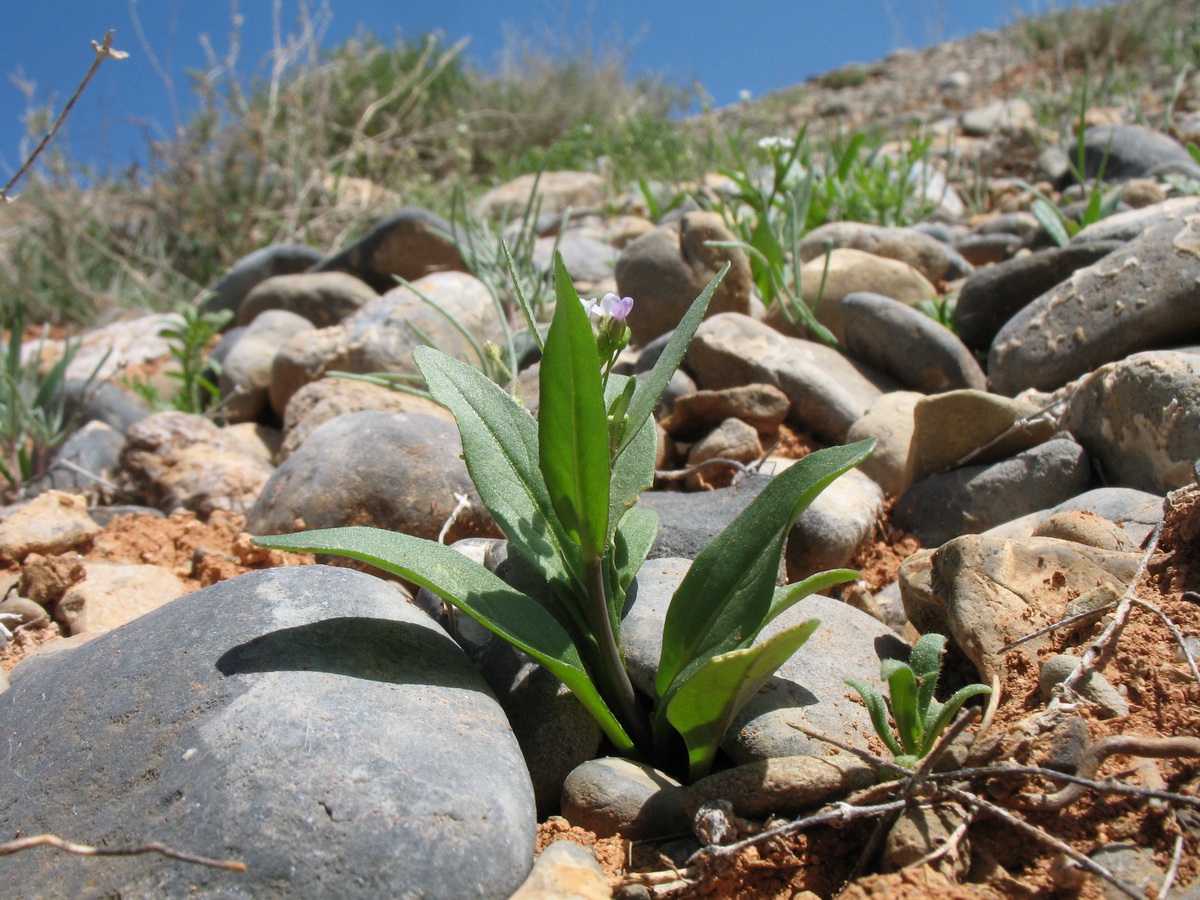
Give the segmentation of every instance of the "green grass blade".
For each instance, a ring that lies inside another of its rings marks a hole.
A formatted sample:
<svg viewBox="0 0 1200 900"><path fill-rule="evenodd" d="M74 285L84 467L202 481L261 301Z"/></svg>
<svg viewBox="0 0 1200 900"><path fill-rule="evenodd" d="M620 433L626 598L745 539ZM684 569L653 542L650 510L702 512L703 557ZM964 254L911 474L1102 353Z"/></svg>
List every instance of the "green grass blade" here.
<svg viewBox="0 0 1200 900"><path fill-rule="evenodd" d="M799 582L782 586L775 589L769 610L763 623L766 624L804 598L842 583L856 580L861 574L855 570L843 569L835 569L813 574Z"/></svg>
<svg viewBox="0 0 1200 900"><path fill-rule="evenodd" d="M884 700L877 690L870 684L860 679L845 679L845 683L854 689L861 697L868 711L871 721L876 733L895 757L901 756L904 752L892 732Z"/></svg>

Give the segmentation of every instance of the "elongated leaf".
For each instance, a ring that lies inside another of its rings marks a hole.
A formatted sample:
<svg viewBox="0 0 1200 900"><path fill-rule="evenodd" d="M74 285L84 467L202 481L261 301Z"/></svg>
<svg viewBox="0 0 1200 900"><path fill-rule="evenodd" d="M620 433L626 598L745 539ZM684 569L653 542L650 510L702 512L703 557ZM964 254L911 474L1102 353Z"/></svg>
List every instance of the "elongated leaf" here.
<svg viewBox="0 0 1200 900"><path fill-rule="evenodd" d="M610 740L625 752L634 752L633 743L602 698L583 664L578 650L568 633L554 616L525 594L515 590L493 574L451 548L432 541L380 529L357 526L255 538L255 544L272 549L334 554L361 560L427 588L536 660L563 682L593 715Z"/></svg>
<svg viewBox="0 0 1200 900"><path fill-rule="evenodd" d="M602 557L608 532L609 504L609 466L607 414L603 396L596 347L591 325L559 254L555 261L557 300L540 367L539 434L539 463L553 507L567 534L582 548L585 561Z"/></svg>
<svg viewBox="0 0 1200 900"><path fill-rule="evenodd" d="M455 415L461 437L465 462L481 498L518 553L530 564L540 569L548 582L569 577L582 581L582 564L576 547L567 539L555 513L539 464L537 425L531 416L495 383L476 368L429 347L417 347L412 354L434 398Z"/></svg>
<svg viewBox="0 0 1200 900"><path fill-rule="evenodd" d="M612 556L622 591L626 589L641 567L653 545L659 526L659 514L652 510L642 507L635 507L627 512L620 522L616 531Z"/></svg>
<svg viewBox="0 0 1200 900"><path fill-rule="evenodd" d="M752 503L698 556L674 594L666 616L656 691L664 700L677 677L690 675L686 667L699 667L709 657L743 646L751 635L757 634L768 614L773 597L779 560L792 524L826 486L869 454L874 444L873 440L822 450L805 457L773 479Z"/></svg>
<svg viewBox="0 0 1200 900"><path fill-rule="evenodd" d="M1052 204L1043 198L1039 197L1032 203L1031 212L1057 246L1064 246L1069 242L1070 237L1061 212Z"/></svg>
<svg viewBox="0 0 1200 900"><path fill-rule="evenodd" d="M657 430L652 418L645 421L624 452L613 463L610 487L608 530L607 538L611 539L619 521L634 505L641 493L653 486L654 470L657 453ZM611 403L616 400L633 380L612 374L609 379L606 399Z"/></svg>
<svg viewBox="0 0 1200 900"><path fill-rule="evenodd" d="M928 710L934 702L942 661L942 653L946 640L943 635L931 633L922 636L914 646L909 663L918 680L917 713L923 724L929 720Z"/></svg>
<svg viewBox="0 0 1200 900"><path fill-rule="evenodd" d="M663 392L685 355L695 333L704 317L713 295L730 266L727 262L693 303L676 327L666 346L648 375L639 380L628 409L627 423L616 449L619 456L636 436L638 431L651 416Z"/></svg>
<svg viewBox="0 0 1200 900"><path fill-rule="evenodd" d="M888 713L883 698L872 685L860 679L849 678L843 681L858 692L867 708L873 726L877 734L895 758L905 753L893 734L888 719Z"/></svg>
<svg viewBox="0 0 1200 900"><path fill-rule="evenodd" d="M819 625L819 620L812 619L780 632L757 646L714 656L676 691L667 708L667 718L683 738L688 751L690 778L694 780L707 774L717 751L720 740L739 711L781 665L803 645Z"/></svg>
<svg viewBox="0 0 1200 900"><path fill-rule="evenodd" d="M956 715L963 704L966 700L978 695L992 694L992 689L986 685L974 684L963 688L956 692L945 704L941 704L940 708L927 724L923 738L922 756L927 754L933 747L937 740Z"/></svg>
<svg viewBox="0 0 1200 900"><path fill-rule="evenodd" d="M769 610L763 622L764 626L796 603L808 596L839 584L855 580L860 576L858 571L846 569L836 569L813 574L799 582L782 586L775 589Z"/></svg>
<svg viewBox="0 0 1200 900"><path fill-rule="evenodd" d="M895 660L889 659L884 661L881 670L881 679L888 684L893 716L900 741L907 753L920 755L923 724L917 712L917 686L914 673L908 664Z"/></svg>

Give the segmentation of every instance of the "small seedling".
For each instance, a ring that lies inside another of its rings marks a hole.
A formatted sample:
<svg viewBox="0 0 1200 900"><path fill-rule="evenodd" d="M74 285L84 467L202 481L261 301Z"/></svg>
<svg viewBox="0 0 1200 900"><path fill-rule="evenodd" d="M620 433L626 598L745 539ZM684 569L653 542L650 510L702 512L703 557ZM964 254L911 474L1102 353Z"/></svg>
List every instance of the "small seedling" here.
<svg viewBox="0 0 1200 900"><path fill-rule="evenodd" d="M880 679L888 684L895 734L889 726L888 711L883 698L873 686L859 679L846 679L846 683L857 691L866 705L876 732L891 752L897 765L911 769L932 750L940 736L953 719L965 701L974 696L991 693L991 688L982 684L973 684L960 689L945 703L937 702L935 696L946 638L942 635L930 633L920 638L913 649L908 663L892 659L883 660Z"/></svg>

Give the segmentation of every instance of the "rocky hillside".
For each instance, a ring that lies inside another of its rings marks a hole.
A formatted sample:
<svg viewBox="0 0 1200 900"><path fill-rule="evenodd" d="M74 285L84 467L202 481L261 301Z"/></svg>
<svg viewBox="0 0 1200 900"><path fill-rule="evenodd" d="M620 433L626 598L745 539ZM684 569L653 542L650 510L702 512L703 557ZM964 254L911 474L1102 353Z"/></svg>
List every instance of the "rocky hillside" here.
<svg viewBox="0 0 1200 900"><path fill-rule="evenodd" d="M472 193L469 210L418 206L425 194L401 180L335 179L320 213L267 189L236 242L213 221L186 238L244 250L176 312L111 316L67 340L14 318L0 356L0 456L7 502L0 514L0 721L10 749L0 780L0 848L9 897L85 896L534 898L1196 896L1200 862L1200 167L1192 143L1200 131L1196 4L1143 1L1055 17L825 75L801 87L688 122L681 148L716 132L744 135L727 157L675 181L648 167L637 189L618 173L632 161L528 173ZM689 780L680 759L623 760L584 706L553 675L417 583L257 546L250 537L356 524L449 544L522 590L538 593L498 523L497 493L473 482L453 416L427 396L412 350L429 343L477 368L536 416L544 390L538 329L570 292L546 278L557 251L581 297L633 297L617 372L646 378L695 297L730 264L655 413L654 484L638 500L661 524L621 611L623 659L640 704L654 697L667 607L693 562L724 529L750 534L774 484L815 450L874 439L874 454L825 488L785 533L780 582L850 566L859 576L780 612L761 639L819 618L819 628L735 714L711 774ZM895 700L900 662L919 666L927 634L946 637L938 698L985 686L929 756L896 754L890 722L876 719L848 678ZM162 181L136 220L151 235L169 202L192 203L185 185ZM21 839L44 834L105 850L104 859L27 848ZM315 227L243 246L273 222L308 211ZM528 328L499 240L503 235L534 319ZM142 274L147 285L184 277L175 269ZM126 274L150 262L121 256Z"/></svg>

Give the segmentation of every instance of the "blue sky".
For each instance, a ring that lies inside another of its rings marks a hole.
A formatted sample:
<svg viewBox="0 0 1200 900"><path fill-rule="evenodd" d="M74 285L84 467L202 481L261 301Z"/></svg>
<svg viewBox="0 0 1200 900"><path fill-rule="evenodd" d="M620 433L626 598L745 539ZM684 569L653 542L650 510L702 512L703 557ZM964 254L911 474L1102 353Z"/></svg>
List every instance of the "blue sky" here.
<svg viewBox="0 0 1200 900"><path fill-rule="evenodd" d="M314 13L329 13L323 43L335 46L363 26L385 39L440 30L451 42L470 35L468 55L483 70L494 66L511 30L546 48L615 44L627 48L630 74L654 73L680 84L700 83L718 106L735 102L743 89L757 97L850 62L872 62L901 47L918 47L1011 23L1018 14L1067 5L1075 0L685 0L534 0L515 4L485 0L309 0ZM94 58L89 43L115 28L114 47L131 54L124 62L106 62L68 120L67 137L72 152L102 168L119 170L144 157L145 138L163 139L194 110L186 72L206 66L203 34L219 57L229 53L233 17L230 3L218 0L40 0L13 10L0 34L0 175L6 180L20 162L27 98L18 81L35 90L34 102L61 108ZM273 9L279 8L282 33L294 32L299 0L242 0L236 7L241 18L239 68L245 74L258 73L273 44Z"/></svg>

